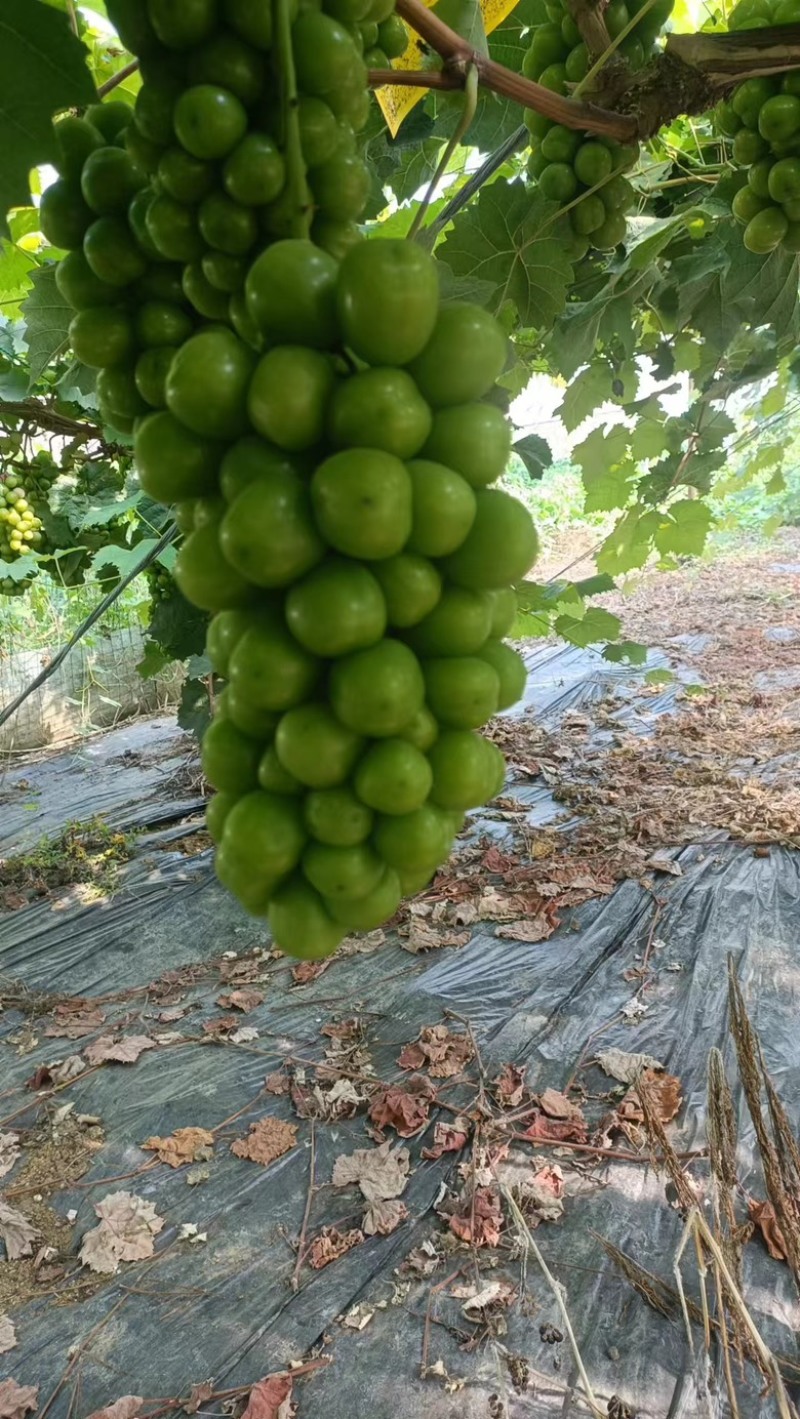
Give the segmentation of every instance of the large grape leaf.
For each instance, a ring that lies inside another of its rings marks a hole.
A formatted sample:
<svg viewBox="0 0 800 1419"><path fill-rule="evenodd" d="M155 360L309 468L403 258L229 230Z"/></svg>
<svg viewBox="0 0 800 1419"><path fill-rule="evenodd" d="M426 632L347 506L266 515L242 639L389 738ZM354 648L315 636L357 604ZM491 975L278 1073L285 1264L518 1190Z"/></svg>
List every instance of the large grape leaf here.
<svg viewBox="0 0 800 1419"><path fill-rule="evenodd" d="M0 234L8 235L6 216L9 208L29 203L29 171L38 165L53 162L57 156L51 121L54 112L91 103L96 99L95 86L86 64L86 50L73 33L66 16L36 0L4 0L0 9L0 154Z"/></svg>
<svg viewBox="0 0 800 1419"><path fill-rule="evenodd" d="M552 220L557 208L530 193L518 182L497 181L482 190L476 202L456 217L437 253L459 275L470 275L492 283L493 295L490 305L496 312L508 299L515 304L522 326L542 331L550 328L566 304L567 291L572 280L572 266L554 229Z"/></svg>
<svg viewBox="0 0 800 1419"><path fill-rule="evenodd" d="M68 328L74 312L58 291L55 281L55 264L47 264L32 274L33 289L21 307L25 319L30 371L30 387L34 386L53 357L66 347Z"/></svg>

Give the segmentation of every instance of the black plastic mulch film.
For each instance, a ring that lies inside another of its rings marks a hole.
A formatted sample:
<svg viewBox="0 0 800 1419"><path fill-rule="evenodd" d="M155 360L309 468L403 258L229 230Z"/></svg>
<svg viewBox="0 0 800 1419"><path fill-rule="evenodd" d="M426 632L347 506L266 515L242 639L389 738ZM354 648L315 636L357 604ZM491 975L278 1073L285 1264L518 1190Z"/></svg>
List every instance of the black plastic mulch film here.
<svg viewBox="0 0 800 1419"><path fill-rule="evenodd" d="M571 913L548 942L532 945L499 939L478 928L463 949L415 958L392 942L373 955L353 955L302 989L292 988L288 962L265 962L265 1001L241 1020L259 1036L243 1047L210 1043L152 1049L131 1066L107 1065L74 1082L47 1105L101 1118L107 1141L80 1182L47 1199L61 1216L75 1210L72 1251L97 1220L91 1203L125 1187L153 1204L166 1223L155 1242L158 1264L127 1263L72 1304L58 1304L75 1273L14 1311L18 1345L0 1358L0 1375L36 1387L49 1419L81 1419L125 1394L167 1398L211 1377L218 1389L246 1385L302 1356L327 1333L334 1362L295 1390L301 1419L490 1419L499 1393L509 1419L579 1416L589 1411L567 1392L577 1378L569 1346L545 1344L539 1325L560 1323L556 1304L531 1259L526 1279L539 1310L511 1307L504 1347L530 1364L530 1382L517 1394L492 1344L466 1354L447 1330L433 1325L428 1358L467 1383L458 1389L420 1376L423 1320L430 1287L446 1275L444 1268L398 1293L394 1272L408 1252L441 1227L432 1209L444 1182L458 1183L459 1154L425 1161L437 1113L424 1134L409 1141L413 1170L404 1197L410 1218L388 1237L370 1238L321 1272L304 1269L296 1292L290 1283L309 1182L309 1123L301 1123L297 1146L267 1169L234 1158L226 1144L265 1112L294 1119L288 1098L256 1096L285 1056L320 1059L320 1027L332 1018L361 1014L378 1078L396 1078L399 1049L449 1009L470 1020L487 1067L516 1061L534 1091L565 1084L593 1032L617 1015L601 1045L652 1054L681 1079L684 1097L675 1140L680 1150L705 1146L705 1072L710 1047L723 1050L739 1119L739 1180L760 1197L764 1188L727 1029L726 956L732 952L769 1068L795 1127L800 1113L800 876L796 854L774 847L762 858L745 845L722 842L679 852L682 875L658 880L664 905L657 936L667 944L671 970L659 972L642 1019L628 1023L617 1014L633 993L622 972L640 960L652 921L653 897L631 882ZM190 857L171 847L180 820L201 805L190 795L186 741L169 719L138 722L6 774L0 789L0 855L9 855L74 821L102 814L111 826L137 830L136 850L107 902L39 902L0 917L0 981L66 997L102 996L143 986L173 969L268 943L264 926L247 918L216 883L207 850ZM711 1410L698 1393L693 1362L680 1319L668 1321L645 1304L607 1260L595 1232L670 1282L683 1222L648 1166L609 1161L597 1183L575 1186L571 1169L564 1217L535 1231L538 1246L567 1293L569 1313L592 1386L604 1405L615 1393L642 1419L679 1419L729 1413L720 1372ZM546 724L614 688L626 728L647 728L626 685L633 673L578 649L546 647L531 654L528 704ZM27 1017L10 1007L0 1015L0 1115L16 1130L35 1125L38 1099L25 1085L36 1067L86 1046L40 1034L33 1049L20 1045ZM765 1340L779 1352L797 1355L798 1304L789 1272L753 1243L745 1251L745 1294ZM129 1182L84 1184L134 1172L145 1159L137 1144L189 1124L211 1129L245 1109L218 1143L207 1182L187 1187L186 1172L159 1164ZM316 1178L326 1184L336 1155L371 1145L361 1117L316 1128ZM106 1026L124 1018L128 1034L175 1028L154 1023L159 1009L140 995L108 1008ZM219 1013L217 972L186 988L191 1032ZM737 1376L743 1419L777 1413L752 1370ZM311 1227L340 1219L344 1203L328 1189L316 1196ZM538 786L528 793L532 822L542 824L562 812ZM336 1319L358 1302L371 1309L382 1302L364 1331L340 1327ZM647 715L670 711L676 690L670 685L647 704ZM204 1244L178 1240L184 1222L208 1235ZM61 1387L69 1353L97 1329ZM519 1276L519 1258L483 1275ZM12 1192L20 1163L0 1187ZM217 1400L200 1414L222 1413Z"/></svg>

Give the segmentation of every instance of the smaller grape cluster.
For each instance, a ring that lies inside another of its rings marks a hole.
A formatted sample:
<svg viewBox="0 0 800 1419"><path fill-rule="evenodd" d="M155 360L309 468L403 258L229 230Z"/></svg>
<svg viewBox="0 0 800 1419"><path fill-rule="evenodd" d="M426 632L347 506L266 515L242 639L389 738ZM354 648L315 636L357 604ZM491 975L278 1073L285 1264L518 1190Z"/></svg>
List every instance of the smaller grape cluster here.
<svg viewBox="0 0 800 1419"><path fill-rule="evenodd" d="M175 582L170 572L164 567L156 563L150 566L146 571L145 576L152 606L170 599L174 592Z"/></svg>
<svg viewBox="0 0 800 1419"><path fill-rule="evenodd" d="M43 542L43 523L36 510L41 496L39 489L23 470L16 471L12 469L0 475L0 559L10 561L32 550L38 550Z"/></svg>
<svg viewBox="0 0 800 1419"><path fill-rule="evenodd" d="M536 181L543 196L563 206L570 204L568 215L573 235L571 255L578 261L592 248L609 251L625 239L625 215L635 203L635 191L623 174L638 160L638 145L622 145L608 138L587 136L558 124L532 110L526 110L526 121L531 137L528 176ZM523 63L523 74L553 92L565 95L588 74L590 56L574 19L557 0L547 0L547 21L532 28L530 44ZM658 0L645 12L619 46L618 54L632 70L641 69L653 53L656 39L669 16L675 0ZM612 39L622 34L641 7L644 0L612 0L604 11L605 24Z"/></svg>
<svg viewBox="0 0 800 1419"><path fill-rule="evenodd" d="M732 141L731 154L734 165L741 170L742 182L732 201L733 216L744 226L743 243L753 254L767 254L781 246L791 252L800 252L800 68L775 77L763 76L750 78L737 85L729 97L718 104L715 113L717 130ZM799 22L800 14L799 0L741 0L730 16L730 31L756 29Z"/></svg>

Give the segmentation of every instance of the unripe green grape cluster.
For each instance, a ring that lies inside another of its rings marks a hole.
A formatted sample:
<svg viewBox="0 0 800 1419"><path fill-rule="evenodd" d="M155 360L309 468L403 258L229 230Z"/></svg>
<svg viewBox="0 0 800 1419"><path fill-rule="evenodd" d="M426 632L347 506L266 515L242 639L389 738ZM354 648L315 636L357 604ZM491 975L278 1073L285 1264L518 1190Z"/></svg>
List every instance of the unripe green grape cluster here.
<svg viewBox="0 0 800 1419"><path fill-rule="evenodd" d="M496 795L505 777L502 754L478 729L524 692L525 663L504 640L515 620L514 586L536 559L537 535L525 506L495 485L508 460L512 435L494 388L507 360L507 337L488 311L466 302L441 303L437 262L411 241L364 240L356 224L366 199L367 173L354 139L369 110L365 60L376 68L401 40L389 0L334 0L297 6L290 15L300 137L311 210L298 206L297 163L281 98L286 52L275 44L265 0L108 0L109 15L142 64L143 86L133 115L114 102L58 125L62 149L61 192L43 210L43 230L69 253L58 270L59 288L76 309L71 338L76 355L97 368L100 405L109 423L132 432L138 473L144 493L173 508L183 537L173 574L185 598L211 615L207 652L223 687L202 747L204 773L217 791L207 810L219 879L255 916L267 916L277 945L293 955L325 957L348 931L378 927L446 861L465 812Z"/></svg>
<svg viewBox="0 0 800 1419"><path fill-rule="evenodd" d="M800 251L800 68L781 75L748 78L734 88L730 96L718 104L715 113L717 131L732 140L730 153L733 164L747 174L745 179L731 202L734 217L744 227L743 238L745 247L755 254L767 254L781 246L792 253ZM731 32L800 23L800 0L740 0L729 18Z"/></svg>
<svg viewBox="0 0 800 1419"><path fill-rule="evenodd" d="M571 257L578 261L592 248L608 251L625 240L625 216L635 203L635 192L624 174L638 161L638 144L621 144L604 137L583 134L554 122L532 110L525 110L531 149L527 170L529 178L535 181L544 197L569 208L568 217L572 231ZM589 53L572 16L557 0L547 0L547 21L532 28L529 47L523 63L524 75L556 93L567 96L589 71ZM655 52L655 41L671 12L675 0L656 0L618 47L619 55L633 71L641 69ZM623 32L642 5L629 0L611 0L602 14L612 40Z"/></svg>
<svg viewBox="0 0 800 1419"><path fill-rule="evenodd" d="M148 568L145 575L151 603L155 606L159 603L170 599L174 592L175 584L173 576L167 568L155 563Z"/></svg>
<svg viewBox="0 0 800 1419"><path fill-rule="evenodd" d="M13 471L13 464L12 471L0 472L0 559L10 561L31 551L43 550L44 537L43 524L37 512L37 491L32 480L24 470ZM20 583L11 583L16 587Z"/></svg>

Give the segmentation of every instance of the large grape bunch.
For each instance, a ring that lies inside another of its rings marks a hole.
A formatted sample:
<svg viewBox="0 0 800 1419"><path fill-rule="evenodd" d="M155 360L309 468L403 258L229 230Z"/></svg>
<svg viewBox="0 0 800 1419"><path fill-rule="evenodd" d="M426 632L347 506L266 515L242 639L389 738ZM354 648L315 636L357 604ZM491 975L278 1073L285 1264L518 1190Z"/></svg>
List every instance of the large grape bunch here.
<svg viewBox="0 0 800 1419"><path fill-rule="evenodd" d="M747 174L732 202L733 215L744 226L743 239L746 248L756 254L767 254L781 246L793 253L800 251L800 68L775 77L762 76L743 80L715 110L718 131L732 140L731 153L733 163ZM741 0L729 17L730 31L764 28L771 25L796 24L800 19L799 0Z"/></svg>
<svg viewBox="0 0 800 1419"><path fill-rule="evenodd" d="M580 259L592 248L610 251L625 239L625 215L635 203L635 192L624 174L638 161L638 144L622 145L609 138L586 135L556 123L532 110L526 110L526 122L531 136L528 175L547 199L569 207L573 258ZM588 49L570 12L556 0L546 0L547 21L532 27L529 47L523 62L523 74L552 91L566 96L587 75L590 61ZM619 56L634 71L642 68L655 52L655 42L670 14L675 0L654 0L618 47ZM611 0L602 13L610 38L615 39L628 27L645 0Z"/></svg>
<svg viewBox="0 0 800 1419"><path fill-rule="evenodd" d="M203 769L217 792L207 810L219 878L253 915L268 917L276 944L291 954L321 958L349 931L374 928L392 916L404 895L420 891L448 855L465 812L497 794L505 777L501 752L477 729L524 690L525 664L503 640L516 616L513 586L536 559L536 532L524 505L493 485L508 462L511 430L492 394L506 359L506 338L491 314L467 302L440 303L437 263L413 242L362 239L355 224L366 194L366 171L353 146L369 100L359 44L391 20L387 0L330 0L330 11L301 7L291 27L300 139L312 207L309 236L298 233L298 158L280 95L286 84L285 48L276 54L265 0L108 1L124 42L142 57L144 85L128 128L116 103L63 122L62 152L85 149L80 164L64 158L57 197L43 204L54 242L71 247L59 270L59 287L78 309L71 329L75 353L99 367L100 400L108 420L131 429L144 492L173 507L184 538L173 573L185 597L211 615L207 651L225 687L203 742Z"/></svg>

